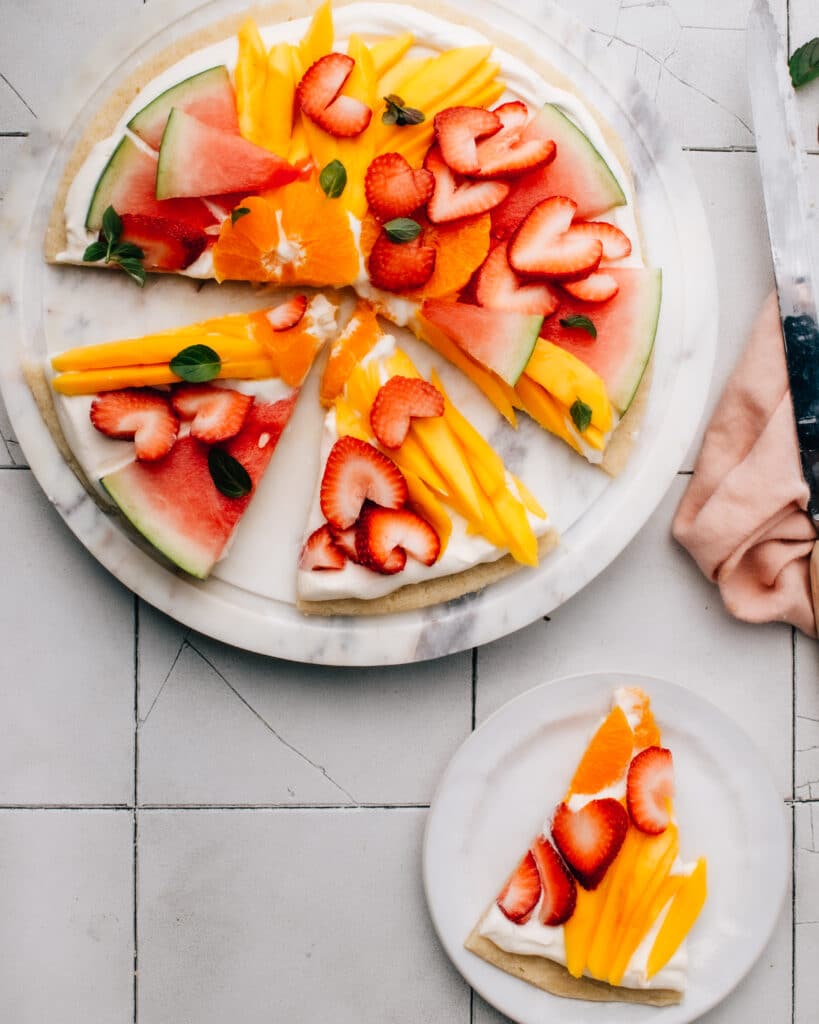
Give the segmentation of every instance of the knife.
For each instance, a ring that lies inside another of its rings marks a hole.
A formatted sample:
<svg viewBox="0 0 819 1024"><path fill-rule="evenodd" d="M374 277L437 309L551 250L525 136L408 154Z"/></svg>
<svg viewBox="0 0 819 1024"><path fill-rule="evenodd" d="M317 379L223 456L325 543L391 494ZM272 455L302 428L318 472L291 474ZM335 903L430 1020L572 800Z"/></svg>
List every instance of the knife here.
<svg viewBox="0 0 819 1024"><path fill-rule="evenodd" d="M749 89L776 284L802 472L809 489L808 513L819 533L819 327L817 323L817 300L819 296L819 227L805 199L803 179L804 158L798 144L798 132L793 89L787 71L787 58L767 0L755 0L747 23L747 54ZM819 544L815 544L811 561L811 579L814 607L819 623Z"/></svg>

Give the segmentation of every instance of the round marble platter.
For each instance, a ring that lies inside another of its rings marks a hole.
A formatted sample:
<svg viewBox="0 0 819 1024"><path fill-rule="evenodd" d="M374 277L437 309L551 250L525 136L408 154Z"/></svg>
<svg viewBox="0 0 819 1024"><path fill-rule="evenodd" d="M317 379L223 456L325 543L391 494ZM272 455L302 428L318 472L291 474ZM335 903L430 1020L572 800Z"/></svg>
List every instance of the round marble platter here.
<svg viewBox="0 0 819 1024"><path fill-rule="evenodd" d="M208 317L271 304L271 293L264 289L155 277L140 292L122 275L43 263L42 246L49 210L64 161L96 109L126 73L173 41L247 5L243 0L218 0L172 20L173 4L162 4L163 28L139 42L130 23L127 46L106 45L108 77L94 70L107 65L89 59L50 124L32 134L2 209L0 231L6 250L0 273L0 314L4 343L0 350L0 385L13 428L39 484L79 540L114 575L146 601L202 633L246 649L301 662L340 665L397 664L443 656L503 636L550 612L596 577L630 541L663 498L694 437L707 393L716 345L717 301L713 258L704 211L681 151L638 83L615 66L589 31L550 3L514 12L489 0L469 0L469 13L491 29L524 41L573 82L581 96L602 115L622 140L633 174L647 263L663 268L663 298L647 410L626 470L613 481L521 415L517 433L500 425L497 415L467 381L402 332L399 338L424 372L434 361L455 401L468 400L470 417L541 500L561 534L561 545L534 570L525 569L475 595L427 609L395 615L332 619L302 616L294 607L294 569L316 473L320 421L315 372L306 385L295 414L227 556L207 581L196 581L172 569L114 515L105 513L90 497L59 453L23 378L22 367L70 345L128 337ZM110 53L131 55L111 67Z"/></svg>

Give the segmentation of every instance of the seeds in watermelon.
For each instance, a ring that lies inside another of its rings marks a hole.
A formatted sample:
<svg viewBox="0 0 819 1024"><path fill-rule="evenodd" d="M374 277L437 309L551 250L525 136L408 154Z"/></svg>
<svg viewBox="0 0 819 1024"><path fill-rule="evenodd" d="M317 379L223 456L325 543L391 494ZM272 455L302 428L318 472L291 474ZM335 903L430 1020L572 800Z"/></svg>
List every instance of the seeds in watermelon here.
<svg viewBox="0 0 819 1024"><path fill-rule="evenodd" d="M235 192L254 193L288 184L298 177L298 170L277 155L246 140L240 135L204 124L183 111L173 108L168 118L160 147L156 181L156 195L158 199L211 196Z"/></svg>
<svg viewBox="0 0 819 1024"><path fill-rule="evenodd" d="M201 122L238 135L239 129L236 101L229 74L225 65L220 65L191 76L166 90L139 111L127 124L128 129L154 149L159 149L163 133L172 108L181 109Z"/></svg>
<svg viewBox="0 0 819 1024"><path fill-rule="evenodd" d="M618 292L605 303L589 303L563 293L559 307L553 316L545 320L541 329L542 336L576 356L603 378L610 402L621 416L626 412L636 392L651 354L659 318L662 284L660 269L607 267L605 272L617 282ZM593 321L597 334L595 339L583 328L564 327L561 322L573 316L583 316Z"/></svg>
<svg viewBox="0 0 819 1024"><path fill-rule="evenodd" d="M494 371L503 381L514 387L529 360L544 320L543 316L491 309L465 303L432 299L424 302L422 315L480 364Z"/></svg>
<svg viewBox="0 0 819 1024"><path fill-rule="evenodd" d="M88 230L98 232L101 228L104 211L111 205L121 215L127 213L165 219L201 230L215 223L215 217L201 200L188 198L159 201L156 197L157 157L153 153L141 148L130 137L125 136L114 151L99 178L87 212L85 225Z"/></svg>
<svg viewBox="0 0 819 1024"><path fill-rule="evenodd" d="M251 493L241 498L228 498L216 488L208 466L209 446L188 435L179 439L166 457L154 463L134 462L104 477L101 482L122 513L145 538L174 563L193 576L205 578L222 555L268 464L294 407L296 392L289 397L274 403L256 402L250 407L240 433L219 446L241 464L250 476L253 486Z"/></svg>
<svg viewBox="0 0 819 1024"><path fill-rule="evenodd" d="M536 203L550 196L561 195L570 197L578 206L576 217L582 219L592 218L616 206L625 205L627 200L619 183L601 155L586 135L554 105L546 104L532 119L522 134L522 141L536 138L551 139L556 143L557 153L553 162L516 178L509 196L492 212L493 234L500 239L512 234Z"/></svg>

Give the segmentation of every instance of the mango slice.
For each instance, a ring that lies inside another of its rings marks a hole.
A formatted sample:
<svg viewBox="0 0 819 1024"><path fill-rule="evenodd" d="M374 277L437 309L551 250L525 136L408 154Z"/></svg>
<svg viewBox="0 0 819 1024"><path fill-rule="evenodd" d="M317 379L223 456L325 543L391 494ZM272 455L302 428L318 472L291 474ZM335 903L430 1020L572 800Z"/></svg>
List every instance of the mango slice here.
<svg viewBox="0 0 819 1024"><path fill-rule="evenodd" d="M707 896L707 871L705 858L700 858L692 874L686 878L675 895L650 952L647 965L647 978L651 978L670 960L698 917Z"/></svg>
<svg viewBox="0 0 819 1024"><path fill-rule="evenodd" d="M392 94L402 95L400 91L406 82L431 63L433 57L414 57L401 60L380 75L377 82L377 89L379 98Z"/></svg>
<svg viewBox="0 0 819 1024"><path fill-rule="evenodd" d="M414 42L413 33L407 32L400 35L383 39L374 43L370 47L376 79L381 79L383 75L401 59Z"/></svg>
<svg viewBox="0 0 819 1024"><path fill-rule="evenodd" d="M326 0L315 12L306 33L298 47L299 55L304 72L314 62L332 51L334 42L334 27L330 0Z"/></svg>
<svg viewBox="0 0 819 1024"><path fill-rule="evenodd" d="M403 471L408 487L410 503L421 516L426 519L438 534L440 545L439 560L447 547L452 530L452 520L439 500L421 479L411 472Z"/></svg>
<svg viewBox="0 0 819 1024"><path fill-rule="evenodd" d="M635 866L641 851L643 835L636 829L630 826L620 851L614 863L609 869L611 880L608 888L606 900L599 917L587 958L587 970L592 976L601 980L607 979L614 953L614 938L622 922L629 893L638 883L634 873Z"/></svg>
<svg viewBox="0 0 819 1024"><path fill-rule="evenodd" d="M600 884L594 891L588 891L579 886L577 890L577 901L575 911L564 926L564 936L566 948L567 968L570 974L578 979L585 971L589 951L594 937L595 929L606 900L612 876L611 867Z"/></svg>
<svg viewBox="0 0 819 1024"><path fill-rule="evenodd" d="M591 424L603 433L609 432L612 425L612 410L602 378L571 353L539 337L524 372L567 408L571 408L574 401L578 399L590 407L592 411Z"/></svg>
<svg viewBox="0 0 819 1024"><path fill-rule="evenodd" d="M240 131L243 137L259 145L259 132L264 100L264 93L267 75L267 52L255 21L250 17L241 26L238 32L238 55L234 76L238 118Z"/></svg>

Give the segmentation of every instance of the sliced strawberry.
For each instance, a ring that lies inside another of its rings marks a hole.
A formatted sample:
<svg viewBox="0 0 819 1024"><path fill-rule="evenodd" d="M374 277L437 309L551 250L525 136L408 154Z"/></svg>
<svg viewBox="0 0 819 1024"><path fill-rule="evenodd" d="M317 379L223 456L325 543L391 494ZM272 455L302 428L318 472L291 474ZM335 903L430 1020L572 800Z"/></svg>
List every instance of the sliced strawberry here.
<svg viewBox="0 0 819 1024"><path fill-rule="evenodd" d="M358 562L358 557L356 547L356 527L354 523L353 525L343 530L330 527L333 539L337 547L341 549L349 561Z"/></svg>
<svg viewBox="0 0 819 1024"><path fill-rule="evenodd" d="M614 297L620 288L617 281L612 275L601 272L596 272L580 280L571 282L563 282L564 289L574 297L582 301L602 303Z"/></svg>
<svg viewBox="0 0 819 1024"><path fill-rule="evenodd" d="M428 201L433 194L435 182L431 172L423 168L413 169L404 157L397 153L385 153L373 159L367 170L364 184L367 201L370 208L382 221L408 216Z"/></svg>
<svg viewBox="0 0 819 1024"><path fill-rule="evenodd" d="M208 242L208 236L204 230L190 224L149 215L124 213L121 218L123 227L120 241L134 244L143 250L144 255L141 262L145 268L171 271L184 269L194 262L204 250Z"/></svg>
<svg viewBox="0 0 819 1024"><path fill-rule="evenodd" d="M344 568L346 561L345 554L336 543L329 526L325 523L311 534L306 540L302 548L298 564L299 569L313 571L336 571Z"/></svg>
<svg viewBox="0 0 819 1024"><path fill-rule="evenodd" d="M368 259L368 269L371 282L376 287L391 291L399 291L418 288L424 285L431 277L435 266L436 247L423 244L423 234L408 242L393 242L383 229L375 242Z"/></svg>
<svg viewBox="0 0 819 1024"><path fill-rule="evenodd" d="M367 505L363 510L358 522L356 534L356 550L361 563L380 573L392 574L404 568L407 555L428 566L436 561L440 552L440 540L434 529L424 518L407 508L396 509Z"/></svg>
<svg viewBox="0 0 819 1024"><path fill-rule="evenodd" d="M552 844L548 839L540 834L530 848L540 875L543 897L538 914L541 923L548 926L556 926L562 924L572 916L576 905L577 891L575 881Z"/></svg>
<svg viewBox="0 0 819 1024"><path fill-rule="evenodd" d="M508 256L511 266L520 273L548 277L558 280L576 280L596 271L602 257L602 243L595 237L587 237L581 233L574 234L569 230L577 208L572 199L556 196L541 201L533 208L519 227L509 246Z"/></svg>
<svg viewBox="0 0 819 1024"><path fill-rule="evenodd" d="M641 831L650 834L661 834L671 821L671 803L674 793L674 780L671 750L652 745L635 756L629 768L627 780L627 800L628 812L634 825Z"/></svg>
<svg viewBox="0 0 819 1024"><path fill-rule="evenodd" d="M485 308L547 316L552 315L559 303L559 297L544 283L522 284L508 263L507 244L503 242L494 248L484 262L475 278L475 296L477 303Z"/></svg>
<svg viewBox="0 0 819 1024"><path fill-rule="evenodd" d="M443 160L452 170L465 175L477 174L481 166L477 151L477 139L495 135L503 126L498 115L479 107L457 106L448 108L435 115L434 127Z"/></svg>
<svg viewBox="0 0 819 1024"><path fill-rule="evenodd" d="M373 446L357 438L346 435L336 441L328 456L320 488L320 502L322 513L333 528L343 530L352 525L358 518L365 500L369 500L386 508L398 509L406 503L408 496L407 484L398 467L385 455Z"/></svg>
<svg viewBox="0 0 819 1024"><path fill-rule="evenodd" d="M406 438L413 417L433 417L442 416L444 412L444 399L440 391L432 384L420 378L412 378L396 375L388 380L379 390L373 402L370 412L370 421L374 434L381 445L390 449L398 449Z"/></svg>
<svg viewBox="0 0 819 1024"><path fill-rule="evenodd" d="M288 330L297 325L303 317L307 304L307 295L299 294L279 305L266 315L274 331L283 331Z"/></svg>
<svg viewBox="0 0 819 1024"><path fill-rule="evenodd" d="M513 923L522 924L528 921L540 897L541 891L540 877L532 851L527 851L504 886L497 898L496 902L503 914Z"/></svg>
<svg viewBox="0 0 819 1024"><path fill-rule="evenodd" d="M617 260L630 256L632 249L631 241L625 233L611 223L599 221L574 222L569 230L572 235L581 235L587 238L596 238L602 243L602 258L608 260Z"/></svg>
<svg viewBox="0 0 819 1024"><path fill-rule="evenodd" d="M120 390L106 392L97 396L92 403L90 410L90 419L95 428L110 438L134 441L136 459L142 461L154 461L163 457L173 448L178 433L179 423L171 408L168 398L163 394L150 388L128 388Z"/></svg>
<svg viewBox="0 0 819 1024"><path fill-rule="evenodd" d="M311 65L302 77L296 91L296 102L305 115L330 134L337 137L351 137L360 134L370 124L372 109L359 100L340 94L355 65L354 59L344 54L333 52L322 57Z"/></svg>
<svg viewBox="0 0 819 1024"><path fill-rule="evenodd" d="M190 435L205 443L212 444L225 440L238 434L242 427L254 398L238 391L209 384L182 384L174 388L171 398L172 407L180 419L191 421Z"/></svg>
<svg viewBox="0 0 819 1024"><path fill-rule="evenodd" d="M492 111L501 121L501 131L476 144L478 170L471 173L480 178L513 177L546 165L556 158L557 148L553 140L541 138L521 139L530 113L525 103L516 101L503 104Z"/></svg>
<svg viewBox="0 0 819 1024"><path fill-rule="evenodd" d="M491 209L501 203L509 192L510 185L499 181L464 181L459 184L437 147L433 147L427 154L424 166L433 174L435 181L435 188L427 207L427 212L430 220L435 223L443 223L478 214Z"/></svg>
<svg viewBox="0 0 819 1024"><path fill-rule="evenodd" d="M552 836L559 851L582 887L590 891L597 887L622 846L628 827L628 815L621 803L611 798L594 799L577 812L571 811L564 802L559 805L552 820Z"/></svg>

